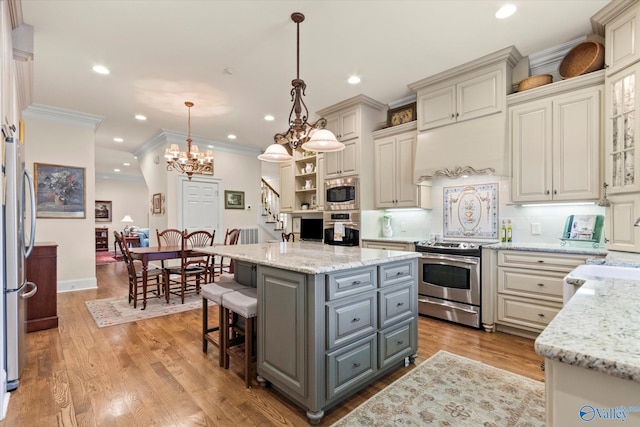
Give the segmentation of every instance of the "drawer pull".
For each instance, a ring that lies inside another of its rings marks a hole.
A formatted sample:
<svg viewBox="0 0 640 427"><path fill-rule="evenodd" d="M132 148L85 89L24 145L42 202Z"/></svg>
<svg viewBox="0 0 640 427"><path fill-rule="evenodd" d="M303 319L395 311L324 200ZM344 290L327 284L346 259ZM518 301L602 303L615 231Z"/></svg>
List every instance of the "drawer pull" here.
<svg viewBox="0 0 640 427"><path fill-rule="evenodd" d="M398 342L397 340L397 345L402 345L404 343L403 340L399 340Z"/></svg>
<svg viewBox="0 0 640 427"><path fill-rule="evenodd" d="M403 276L404 274L404 273L400 271L396 273L396 276Z"/></svg>
<svg viewBox="0 0 640 427"><path fill-rule="evenodd" d="M544 263L544 260L537 260L538 263Z"/></svg>
<svg viewBox="0 0 640 427"><path fill-rule="evenodd" d="M539 313L538 316L541 317L545 317L545 315L541 313Z"/></svg>
<svg viewBox="0 0 640 427"><path fill-rule="evenodd" d="M404 302L399 302L398 301L397 306L400 307L404 305Z"/></svg>
<svg viewBox="0 0 640 427"><path fill-rule="evenodd" d="M537 284L539 287L543 287L544 285L544 283L539 283Z"/></svg>
<svg viewBox="0 0 640 427"><path fill-rule="evenodd" d="M354 282L353 280L352 285L357 285L361 284L361 281L357 280L355 281Z"/></svg>
<svg viewBox="0 0 640 427"><path fill-rule="evenodd" d="M352 318L352 323L355 323L360 321L362 319L358 318L354 318L353 320Z"/></svg>
<svg viewBox="0 0 640 427"><path fill-rule="evenodd" d="M353 364L354 369L355 368L359 368L361 365L361 364L357 362Z"/></svg>

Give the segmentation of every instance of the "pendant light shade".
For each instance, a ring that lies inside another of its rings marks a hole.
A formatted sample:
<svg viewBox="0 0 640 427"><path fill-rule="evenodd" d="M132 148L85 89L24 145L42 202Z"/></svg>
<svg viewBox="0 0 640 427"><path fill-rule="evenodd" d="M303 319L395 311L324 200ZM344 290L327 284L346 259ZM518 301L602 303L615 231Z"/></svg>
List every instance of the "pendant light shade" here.
<svg viewBox="0 0 640 427"><path fill-rule="evenodd" d="M345 149L345 145L338 141L333 133L326 129L318 129L313 131L308 141L303 144L301 149L316 152L333 152Z"/></svg>
<svg viewBox="0 0 640 427"><path fill-rule="evenodd" d="M282 145L275 143L269 146L264 153L258 156L259 160L271 162L283 162L292 161L293 158Z"/></svg>

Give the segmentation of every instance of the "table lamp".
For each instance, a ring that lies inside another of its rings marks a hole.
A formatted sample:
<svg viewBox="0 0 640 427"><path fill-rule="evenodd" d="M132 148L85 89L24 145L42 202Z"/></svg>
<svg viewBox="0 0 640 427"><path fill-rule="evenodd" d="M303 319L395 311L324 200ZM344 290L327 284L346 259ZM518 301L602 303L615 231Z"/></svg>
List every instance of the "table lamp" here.
<svg viewBox="0 0 640 427"><path fill-rule="evenodd" d="M121 220L121 222L128 223L133 223L134 221L130 215L125 215ZM124 235L128 236L129 234L129 224L127 224L124 229Z"/></svg>

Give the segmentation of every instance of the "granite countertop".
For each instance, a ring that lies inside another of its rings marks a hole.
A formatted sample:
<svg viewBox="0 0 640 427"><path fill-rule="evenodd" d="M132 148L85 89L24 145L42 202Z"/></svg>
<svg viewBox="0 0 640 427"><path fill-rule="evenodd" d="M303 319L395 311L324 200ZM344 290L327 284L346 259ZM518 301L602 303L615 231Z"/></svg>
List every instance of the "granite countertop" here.
<svg viewBox="0 0 640 427"><path fill-rule="evenodd" d="M309 274L320 274L366 266L377 265L383 262L388 262L419 258L421 254L413 252L371 249L366 248L334 246L313 242L281 242L277 243L244 244L236 245L220 245L203 248L195 248L196 251L223 256L242 261Z"/></svg>
<svg viewBox="0 0 640 427"><path fill-rule="evenodd" d="M570 243L564 246L559 243L528 243L512 242L510 243L497 243L485 245L482 245L482 248L497 250L531 251L538 252L546 252L572 254L580 254L598 256L604 256L608 254L607 250L603 248L596 248L586 245L573 245Z"/></svg>
<svg viewBox="0 0 640 427"><path fill-rule="evenodd" d="M593 264L626 267L636 268L640 268L640 254L636 253L632 253L616 251L609 251L606 258L592 259L587 260L586 264Z"/></svg>
<svg viewBox="0 0 640 427"><path fill-rule="evenodd" d="M425 240L428 240L428 238L412 237L400 237L394 236L396 237L362 237L362 240L371 241L385 242L398 243L414 243Z"/></svg>
<svg viewBox="0 0 640 427"><path fill-rule="evenodd" d="M564 363L618 377L640 382L640 269L637 280L613 279L598 277L580 277L587 280L538 337L535 342L535 351L541 356Z"/></svg>

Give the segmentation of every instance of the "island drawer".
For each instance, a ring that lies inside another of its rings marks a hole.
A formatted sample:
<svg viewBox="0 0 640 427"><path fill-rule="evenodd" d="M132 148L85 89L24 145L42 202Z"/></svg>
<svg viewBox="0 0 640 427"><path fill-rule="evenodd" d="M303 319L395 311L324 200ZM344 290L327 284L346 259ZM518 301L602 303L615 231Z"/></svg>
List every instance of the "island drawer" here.
<svg viewBox="0 0 640 427"><path fill-rule="evenodd" d="M415 352L411 350L417 348L417 338L416 323L412 317L395 326L378 332L378 359L379 367L383 368L387 366L398 362L405 357L409 356Z"/></svg>
<svg viewBox="0 0 640 427"><path fill-rule="evenodd" d="M326 307L327 329L327 350L347 343L347 342L373 332L377 329L377 323L376 292L370 292L364 295L358 295L338 300L334 302L327 303Z"/></svg>
<svg viewBox="0 0 640 427"><path fill-rule="evenodd" d="M555 271L567 273L574 269L577 265L584 264L586 259L594 257L587 255L552 253L534 252L520 251L510 251L507 250L498 252L498 266L524 268Z"/></svg>
<svg viewBox="0 0 640 427"><path fill-rule="evenodd" d="M338 272L327 275L327 300L332 300L348 296L375 289L377 287L376 274L376 267L368 267L362 269L350 270Z"/></svg>
<svg viewBox="0 0 640 427"><path fill-rule="evenodd" d="M376 363L376 334L372 335L350 345L337 351L327 354L327 366L326 387L327 399L331 399L341 393L349 390L352 385L365 380L376 372L377 368Z"/></svg>
<svg viewBox="0 0 640 427"><path fill-rule="evenodd" d="M504 295L498 295L498 321L512 323L517 325L524 326L541 331L546 327L562 308L562 304L558 303L539 301L539 303L534 303L528 299Z"/></svg>
<svg viewBox="0 0 640 427"><path fill-rule="evenodd" d="M562 302L564 273L551 272L519 269L498 268L498 292L505 293L527 297L531 297L553 301Z"/></svg>
<svg viewBox="0 0 640 427"><path fill-rule="evenodd" d="M415 287L413 281L393 287L387 287L379 291L379 306L380 328L384 328L392 325L404 319L412 317L417 308L417 295L415 291Z"/></svg>
<svg viewBox="0 0 640 427"><path fill-rule="evenodd" d="M391 286L406 280L414 280L416 276L417 272L416 273L417 264L413 258L412 260L401 261L393 263L384 264L379 267L380 273L380 287Z"/></svg>

